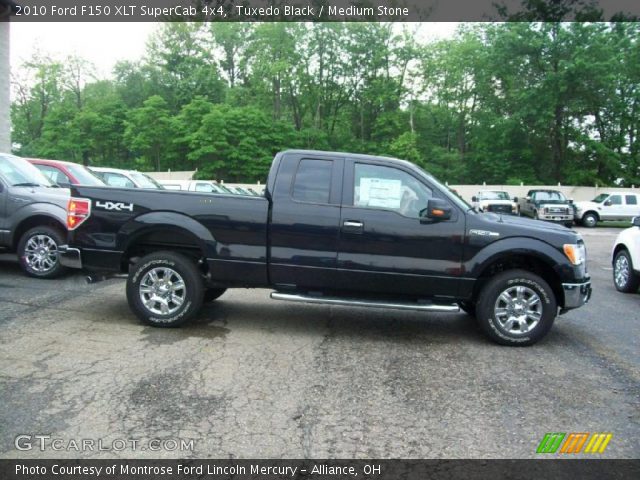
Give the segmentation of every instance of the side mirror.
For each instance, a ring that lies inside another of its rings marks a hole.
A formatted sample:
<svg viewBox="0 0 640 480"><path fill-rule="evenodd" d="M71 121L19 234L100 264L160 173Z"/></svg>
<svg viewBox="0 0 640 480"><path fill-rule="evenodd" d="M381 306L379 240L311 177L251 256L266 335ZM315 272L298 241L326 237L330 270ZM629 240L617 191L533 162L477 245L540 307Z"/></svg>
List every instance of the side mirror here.
<svg viewBox="0 0 640 480"><path fill-rule="evenodd" d="M526 202L530 203L531 201L531 197L529 196L526 197Z"/></svg>
<svg viewBox="0 0 640 480"><path fill-rule="evenodd" d="M452 211L451 207L449 203L443 200L434 198L428 200L427 207L420 212L422 219L435 220L446 220L451 218Z"/></svg>
<svg viewBox="0 0 640 480"><path fill-rule="evenodd" d="M606 200L604 203L605 206L611 206L612 204L611 200Z"/></svg>
<svg viewBox="0 0 640 480"><path fill-rule="evenodd" d="M633 226L640 227L640 216L637 216L633 218L632 223Z"/></svg>
<svg viewBox="0 0 640 480"><path fill-rule="evenodd" d="M518 197L513 197L513 201L514 203L518 203Z"/></svg>
<svg viewBox="0 0 640 480"><path fill-rule="evenodd" d="M473 196L472 198L472 202L478 202L478 198L477 196Z"/></svg>
<svg viewBox="0 0 640 480"><path fill-rule="evenodd" d="M574 200L572 199L568 199L569 204L573 204Z"/></svg>

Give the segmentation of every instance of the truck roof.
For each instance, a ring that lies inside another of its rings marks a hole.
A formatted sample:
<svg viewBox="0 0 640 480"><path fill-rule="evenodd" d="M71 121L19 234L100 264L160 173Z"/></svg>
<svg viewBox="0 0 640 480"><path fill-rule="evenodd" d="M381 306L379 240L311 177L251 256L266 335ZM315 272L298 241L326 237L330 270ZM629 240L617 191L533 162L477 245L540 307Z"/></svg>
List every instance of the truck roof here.
<svg viewBox="0 0 640 480"><path fill-rule="evenodd" d="M418 167L414 163L398 158L379 155L372 155L366 154L331 151L296 149L292 149L279 152L279 155L292 154L311 155L318 155L353 158L365 160L374 160L397 163L414 168Z"/></svg>

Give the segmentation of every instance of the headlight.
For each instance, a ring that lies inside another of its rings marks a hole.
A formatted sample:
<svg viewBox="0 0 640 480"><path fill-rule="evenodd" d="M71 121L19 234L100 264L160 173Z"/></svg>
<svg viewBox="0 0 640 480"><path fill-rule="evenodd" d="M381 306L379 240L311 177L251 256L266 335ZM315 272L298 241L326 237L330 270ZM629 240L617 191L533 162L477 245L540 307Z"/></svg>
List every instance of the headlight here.
<svg viewBox="0 0 640 480"><path fill-rule="evenodd" d="M563 249L565 254L572 264L577 266L582 264L586 262L586 249L584 243L578 244L564 244Z"/></svg>

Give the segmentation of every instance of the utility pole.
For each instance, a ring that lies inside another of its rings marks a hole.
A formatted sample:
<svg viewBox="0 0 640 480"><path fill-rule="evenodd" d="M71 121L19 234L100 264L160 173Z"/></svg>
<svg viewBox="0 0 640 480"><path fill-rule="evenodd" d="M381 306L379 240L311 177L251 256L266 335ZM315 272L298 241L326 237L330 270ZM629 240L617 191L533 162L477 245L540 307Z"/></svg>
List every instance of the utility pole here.
<svg viewBox="0 0 640 480"><path fill-rule="evenodd" d="M10 104L10 26L9 17L15 9L16 5L12 0L0 0L0 152L11 153Z"/></svg>

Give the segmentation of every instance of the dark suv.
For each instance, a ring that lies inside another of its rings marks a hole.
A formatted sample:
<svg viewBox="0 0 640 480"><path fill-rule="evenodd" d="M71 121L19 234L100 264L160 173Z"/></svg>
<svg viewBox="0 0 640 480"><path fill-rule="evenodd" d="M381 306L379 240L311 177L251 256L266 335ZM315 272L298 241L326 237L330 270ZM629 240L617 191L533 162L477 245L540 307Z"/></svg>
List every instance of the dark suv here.
<svg viewBox="0 0 640 480"><path fill-rule="evenodd" d="M42 174L38 169L22 158L0 153L0 248L17 253L22 268L27 275L40 278L53 278L61 274L65 269L59 262L58 246L63 243L66 236L66 209L69 198L69 190L57 187Z"/></svg>

